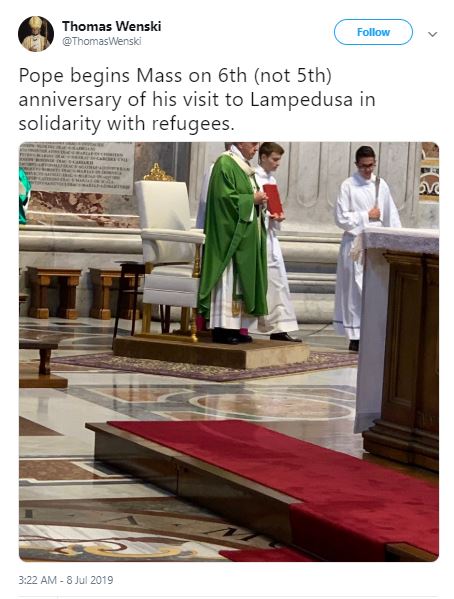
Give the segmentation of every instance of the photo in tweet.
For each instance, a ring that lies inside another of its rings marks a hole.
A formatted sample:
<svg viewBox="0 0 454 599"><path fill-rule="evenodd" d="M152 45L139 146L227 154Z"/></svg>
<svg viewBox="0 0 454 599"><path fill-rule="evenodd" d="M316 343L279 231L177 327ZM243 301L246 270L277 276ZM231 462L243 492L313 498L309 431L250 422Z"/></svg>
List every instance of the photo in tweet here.
<svg viewBox="0 0 454 599"><path fill-rule="evenodd" d="M20 558L25 561L64 562L339 562L434 561L438 554L438 289L439 147L434 142L305 142L26 142L19 147L20 316L19 321L20 371Z"/></svg>

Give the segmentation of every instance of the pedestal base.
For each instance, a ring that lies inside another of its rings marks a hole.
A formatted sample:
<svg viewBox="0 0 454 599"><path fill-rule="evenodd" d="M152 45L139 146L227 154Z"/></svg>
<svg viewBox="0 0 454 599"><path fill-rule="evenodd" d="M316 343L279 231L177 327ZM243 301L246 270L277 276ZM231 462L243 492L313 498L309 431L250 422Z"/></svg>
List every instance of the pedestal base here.
<svg viewBox="0 0 454 599"><path fill-rule="evenodd" d="M296 343L254 339L253 343L234 345L229 345L214 343L208 338L192 343L182 338L169 339L169 335L163 338L158 335L136 335L131 337L115 338L113 346L114 355L129 357L161 360L165 361L243 369L249 369L270 366L290 364L307 361L310 352L309 346L302 343Z"/></svg>
<svg viewBox="0 0 454 599"><path fill-rule="evenodd" d="M430 435L422 431L418 437L414 431L406 430L402 427L397 427L381 420L377 420L374 426L367 431L363 432L364 445L364 449L372 454L391 459L401 462L422 467L438 472L439 466L438 437L435 435Z"/></svg>
<svg viewBox="0 0 454 599"><path fill-rule="evenodd" d="M19 388L68 388L68 381L66 378L52 374L39 374L37 365L21 364L19 370Z"/></svg>

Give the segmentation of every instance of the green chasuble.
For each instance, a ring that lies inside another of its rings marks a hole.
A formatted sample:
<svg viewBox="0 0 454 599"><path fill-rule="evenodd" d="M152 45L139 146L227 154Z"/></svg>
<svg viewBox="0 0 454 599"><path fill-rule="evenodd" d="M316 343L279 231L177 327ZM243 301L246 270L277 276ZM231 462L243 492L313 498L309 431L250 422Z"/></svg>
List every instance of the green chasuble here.
<svg viewBox="0 0 454 599"><path fill-rule="evenodd" d="M261 316L268 313L266 300L267 286L267 262L266 233L262 216L258 217L254 204L254 193L251 180L234 159L227 154L223 154L218 159L213 168L208 189L205 226L206 239L204 248L199 293L198 312L208 320L210 314L211 292L221 278L224 271L231 261L233 261L234 277L237 282L235 286L238 291L233 297L244 302L244 312L254 316Z"/></svg>

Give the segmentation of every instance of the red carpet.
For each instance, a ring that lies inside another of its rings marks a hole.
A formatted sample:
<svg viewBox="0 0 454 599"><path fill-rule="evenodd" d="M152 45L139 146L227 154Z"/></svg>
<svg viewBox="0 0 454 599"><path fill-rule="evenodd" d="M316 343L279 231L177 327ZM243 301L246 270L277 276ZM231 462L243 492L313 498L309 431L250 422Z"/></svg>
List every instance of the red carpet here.
<svg viewBox="0 0 454 599"><path fill-rule="evenodd" d="M281 548L277 549L273 549L223 550L218 553L223 556L234 562L306 562L319 561L310 556L287 548Z"/></svg>
<svg viewBox="0 0 454 599"><path fill-rule="evenodd" d="M430 484L368 462L310 444L244 421L243 420L191 422L113 421L108 424L230 471L296 498L304 503L292 506L292 526L294 543L305 550L330 560L365 561L383 561L385 544L392 542L405 542L438 555L438 489Z"/></svg>

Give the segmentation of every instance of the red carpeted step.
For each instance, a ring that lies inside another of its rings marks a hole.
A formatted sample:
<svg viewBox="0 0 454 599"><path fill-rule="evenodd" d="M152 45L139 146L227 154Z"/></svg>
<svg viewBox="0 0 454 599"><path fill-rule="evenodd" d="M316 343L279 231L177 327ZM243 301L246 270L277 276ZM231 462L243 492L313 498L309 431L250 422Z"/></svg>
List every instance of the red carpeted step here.
<svg viewBox="0 0 454 599"><path fill-rule="evenodd" d="M376 559L377 551L382 554L385 542L407 542L432 553L437 553L438 527L438 490L435 486L380 466L305 442L244 421L228 420L224 421L157 422L147 421L108 422L108 424L202 460L301 500L305 504L291 509L295 545L326 558L317 548L318 530L324 531L322 537L338 534L341 540L333 545L331 559L350 559L346 553L345 538L358 539L358 553L363 561ZM317 530L311 529L312 523L317 523Z"/></svg>
<svg viewBox="0 0 454 599"><path fill-rule="evenodd" d="M320 561L307 554L286 548L277 548L275 549L258 549L236 550L223 550L218 553L223 556L234 562L307 562Z"/></svg>
<svg viewBox="0 0 454 599"><path fill-rule="evenodd" d="M328 561L385 561L385 544L404 542L434 554L438 556L438 513L430 508L426 510L423 505L413 506L408 503L385 504L378 498L372 498L367 502L360 502L345 500L341 498L333 502L319 505L301 503L290 505L290 513L293 544L321 556Z"/></svg>

